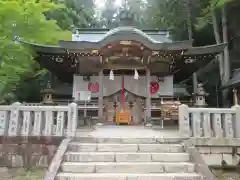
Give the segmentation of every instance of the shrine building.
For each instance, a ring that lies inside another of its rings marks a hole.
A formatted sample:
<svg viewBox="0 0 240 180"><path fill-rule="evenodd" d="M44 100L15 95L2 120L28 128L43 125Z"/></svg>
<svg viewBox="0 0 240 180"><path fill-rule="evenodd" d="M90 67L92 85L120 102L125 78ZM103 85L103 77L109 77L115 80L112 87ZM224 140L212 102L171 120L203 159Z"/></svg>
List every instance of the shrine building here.
<svg viewBox="0 0 240 180"><path fill-rule="evenodd" d="M176 102L180 96L176 86L182 81L190 76L199 69L203 67L224 50L225 44L214 45L198 47L193 47L191 40L175 42L171 41L167 31L149 30L143 30L137 29L131 26L124 26L111 29L80 29L72 35L72 41L59 41L59 46L48 46L24 42L32 48L37 54L36 59L42 67L46 68L58 79L56 83L52 82L53 96L53 100L58 104L68 100L80 103L84 101L87 107L86 103L96 101L95 106L89 107L90 115L96 117L96 121L117 123L124 122L131 124L140 124L154 118L154 112L159 109L159 114L163 113L159 107L167 101ZM185 98L191 94L187 92L181 92Z"/></svg>

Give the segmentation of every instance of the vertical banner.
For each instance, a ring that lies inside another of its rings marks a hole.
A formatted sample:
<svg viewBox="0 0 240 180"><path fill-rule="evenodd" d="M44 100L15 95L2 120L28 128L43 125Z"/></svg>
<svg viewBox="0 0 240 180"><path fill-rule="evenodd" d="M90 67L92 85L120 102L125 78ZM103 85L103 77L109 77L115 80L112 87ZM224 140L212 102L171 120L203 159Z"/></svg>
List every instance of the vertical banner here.
<svg viewBox="0 0 240 180"><path fill-rule="evenodd" d="M124 75L122 75L122 80L121 93L121 109L119 110L124 111L124 103L125 99L124 86Z"/></svg>

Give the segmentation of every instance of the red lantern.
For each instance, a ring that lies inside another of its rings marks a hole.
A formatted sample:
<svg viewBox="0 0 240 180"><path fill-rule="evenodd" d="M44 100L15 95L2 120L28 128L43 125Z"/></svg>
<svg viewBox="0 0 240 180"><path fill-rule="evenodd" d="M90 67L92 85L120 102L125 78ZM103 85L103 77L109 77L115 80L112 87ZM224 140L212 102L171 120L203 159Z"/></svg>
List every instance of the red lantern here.
<svg viewBox="0 0 240 180"><path fill-rule="evenodd" d="M153 94L154 94L158 92L160 87L159 83L154 81L155 82L150 82L150 93Z"/></svg>
<svg viewBox="0 0 240 180"><path fill-rule="evenodd" d="M88 85L88 90L92 92L90 93L95 93L99 92L99 86L98 82L92 83L90 82Z"/></svg>

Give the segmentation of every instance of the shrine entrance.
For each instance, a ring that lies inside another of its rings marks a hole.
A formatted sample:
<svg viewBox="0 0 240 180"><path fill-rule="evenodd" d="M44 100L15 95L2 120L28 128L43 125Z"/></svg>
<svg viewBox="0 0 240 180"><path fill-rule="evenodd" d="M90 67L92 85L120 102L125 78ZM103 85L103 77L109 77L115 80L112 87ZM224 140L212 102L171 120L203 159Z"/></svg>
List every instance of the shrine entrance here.
<svg viewBox="0 0 240 180"><path fill-rule="evenodd" d="M117 70L110 72L108 77L105 73L105 80L103 83L105 95L103 98L104 110L104 119L109 123L118 125L122 124L137 125L142 124L144 120L144 105L145 107L144 98L145 90L147 86L145 81L145 76L138 77L134 76L134 70Z"/></svg>
<svg viewBox="0 0 240 180"><path fill-rule="evenodd" d="M144 114L144 98L136 95L132 93L125 89L124 90L124 105L122 102L122 91L118 91L118 92L108 97L104 97L105 111L105 119L109 122L115 124L121 124L138 125L143 123L144 119L143 120Z"/></svg>

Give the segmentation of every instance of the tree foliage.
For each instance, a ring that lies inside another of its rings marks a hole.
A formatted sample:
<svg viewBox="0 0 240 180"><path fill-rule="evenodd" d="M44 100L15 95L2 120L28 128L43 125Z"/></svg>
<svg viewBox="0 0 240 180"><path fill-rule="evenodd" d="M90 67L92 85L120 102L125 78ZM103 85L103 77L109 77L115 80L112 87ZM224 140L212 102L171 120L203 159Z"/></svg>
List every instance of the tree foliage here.
<svg viewBox="0 0 240 180"><path fill-rule="evenodd" d="M212 21L212 14L217 10L221 8L226 4L235 1L233 0L207 0L207 1L205 0L205 6L201 8L201 13L199 17L198 18L196 25L197 29L201 29L205 26L210 23L211 25Z"/></svg>
<svg viewBox="0 0 240 180"><path fill-rule="evenodd" d="M34 76L39 69L38 65L33 59L33 52L21 43L19 43L19 40L24 41L43 44L53 44L57 43L59 39L70 39L71 35L69 32L63 32L60 27L57 26L56 21L52 20L46 20L44 13L62 8L64 6L45 0L2 0L0 3L0 57L1 61L0 76L0 93L2 94L10 92L12 90L16 89L19 84L28 78Z"/></svg>
<svg viewBox="0 0 240 180"><path fill-rule="evenodd" d="M61 1L55 0L52 1L59 4L66 6L63 8L54 10L46 13L47 18L56 20L59 27L64 30L71 30L75 28L84 28L91 27L95 25L94 12L94 4L92 0L63 0Z"/></svg>
<svg viewBox="0 0 240 180"><path fill-rule="evenodd" d="M106 0L106 1L105 5L101 11L97 13L98 21L98 27L113 28L119 26L121 23L122 13L127 12L128 12L134 15L133 24L133 25L138 27L139 28L147 28L147 24L146 13L147 5L146 1L142 0L123 0L120 6L116 6L115 1L116 0Z"/></svg>
<svg viewBox="0 0 240 180"><path fill-rule="evenodd" d="M183 1L175 0L164 0L160 1L154 0L153 1L149 0L148 3L148 9L147 16L148 14L149 25L154 27L157 28L164 29L168 29L173 37L173 39L178 40L188 39L188 18L190 18L191 22L194 23L196 18L200 13L200 1L198 0L181 0Z"/></svg>

